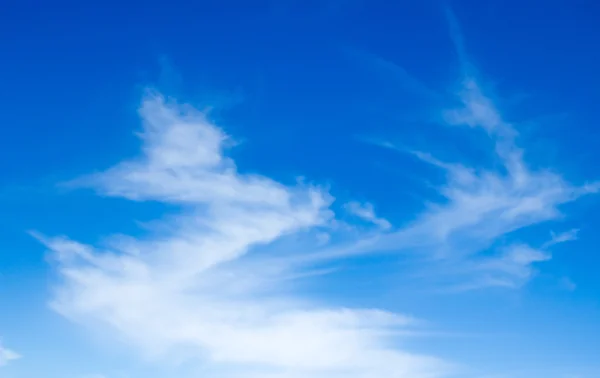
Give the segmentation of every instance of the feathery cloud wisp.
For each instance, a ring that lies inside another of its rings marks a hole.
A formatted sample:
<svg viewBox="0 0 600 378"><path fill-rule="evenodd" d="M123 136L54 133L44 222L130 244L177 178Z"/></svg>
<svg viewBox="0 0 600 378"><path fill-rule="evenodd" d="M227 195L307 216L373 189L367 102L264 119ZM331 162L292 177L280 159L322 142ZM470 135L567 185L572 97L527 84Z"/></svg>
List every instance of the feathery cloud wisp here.
<svg viewBox="0 0 600 378"><path fill-rule="evenodd" d="M515 255L501 250L492 257L483 259L480 255L490 250L499 239L517 230L562 216L559 206L575 200L585 194L598 192L599 187L597 183L576 186L567 182L558 174L549 170L531 170L523 159L523 150L516 145L517 132L511 123L505 121L489 97L485 96L474 78L465 78L463 87L458 96L463 106L443 113L446 123L451 126L467 126L484 130L494 142L494 153L502 165L501 169L474 168L464 164L441 162L427 153L419 152L412 154L425 163L433 165L446 173L446 183L439 188L439 194L445 199L443 203L433 203L409 225L379 239L376 243L367 247L372 250L418 250L433 254L437 259L458 264L464 262L459 270L447 269L446 274L458 271L462 272L459 280L472 280L483 270L494 276L493 272L503 275L504 279L475 279L479 284L472 282L467 287L492 286L520 286L530 275L532 263L549 259L551 255L545 251L543 257L528 259L512 259ZM539 248L544 250L557 243L575 239L577 231L573 230L554 237ZM535 250L522 240L516 243L516 251ZM465 269L473 265L474 270ZM484 261L482 266L475 262Z"/></svg>
<svg viewBox="0 0 600 378"><path fill-rule="evenodd" d="M598 190L598 184L575 186L551 170L533 170L525 163L523 150L517 145L517 129L501 115L474 77L467 74L457 98L462 105L444 112L441 117L450 126L464 126L485 131L494 143L494 154L501 164L501 169L473 168L466 164L443 162L424 152L412 152L415 157L444 171L447 180L438 188L445 201L430 205L407 226L390 232L390 222L377 216L372 206L351 202L346 210L380 227L375 236L351 235L341 241L321 232L335 217L329 206L333 198L321 188L303 184L288 186L263 176L240 173L226 153L228 136L194 108L171 102L154 93L145 98L139 111L143 122L141 157L119 163L104 172L75 180L71 185L92 187L101 195L140 201L156 201L181 206L182 214L162 221L165 228L141 238L122 238L105 248L82 244L64 237L37 236L54 254L60 279L51 307L73 321L103 325L139 349L157 356L169 356L182 351L199 359L209 374L221 377L349 377L430 378L446 376L454 370L449 364L431 356L414 354L393 346L399 330L412 327L412 318L376 309L330 308L295 291L291 281L307 275L305 268L313 259L333 259L356 253L374 253L384 251L406 251L431 258L427 263L445 268L439 278L454 289L470 289L490 286L519 287L535 273L534 265L551 258L548 246L575 238L574 234L564 233L538 248L520 239L498 248L497 241L519 229L559 217L559 206ZM318 251L304 259L276 259L269 255L290 257L285 245L274 244L291 236Z"/></svg>
<svg viewBox="0 0 600 378"><path fill-rule="evenodd" d="M0 366L3 366L10 362L10 361L15 360L21 358L21 356L17 353L5 347L4 348L2 344L0 344Z"/></svg>
<svg viewBox="0 0 600 378"><path fill-rule="evenodd" d="M550 169L532 169L525 160L525 150L518 145L518 125L508 121L496 106L494 99L486 93L479 80L475 69L468 59L464 41L454 16L449 9L446 15L450 26L450 34L456 50L463 76L458 89L449 99L430 101L431 115L446 127L468 127L474 132L485 132L494 145L490 153L499 166L490 167L475 166L467 163L443 161L424 151L415 151L380 138L366 140L370 143L399 152L409 153L421 161L442 171L445 175L445 182L437 188L438 199L426 203L426 208L409 223L392 232L340 246L334 246L313 255L315 260L334 258L345 255L387 252L401 252L418 257L420 264L425 256L428 263L419 265L418 269L434 269L433 278L448 287L477 288L490 286L519 287L534 275L534 264L551 258L549 248L558 243L576 239L576 230L553 236L551 240L537 247L527 240L511 240L508 247L497 245L505 239L511 239L514 231L562 217L561 206L600 189L598 182L575 185L568 182L559 174ZM544 257L529 259L512 259L513 254L506 252L515 248L518 252L538 250ZM440 103L459 104L441 108ZM419 82L411 77L411 82Z"/></svg>
<svg viewBox="0 0 600 378"><path fill-rule="evenodd" d="M391 228L390 222L383 218L378 217L375 211L373 204L369 203L361 203L354 201L347 203L344 207L349 213L362 219L377 226L383 230L386 230Z"/></svg>
<svg viewBox="0 0 600 378"><path fill-rule="evenodd" d="M277 265L260 254L261 247L292 234L299 237L326 224L332 217L330 196L320 188L306 185L286 186L265 177L239 173L233 161L224 155L224 145L228 137L202 114L187 106L171 103L155 93L144 99L140 111L144 126L141 135L143 156L123 162L104 172L77 180L74 184L91 186L101 194L139 201L150 200L178 204L185 208L184 214L165 222L171 231L112 245L109 249L100 249L65 238L37 237L53 252L62 282L57 288L52 307L64 316L79 322L99 322L147 353L166 355L182 349L195 355L217 376L296 377L399 377L424 378L441 377L450 370L449 365L433 357L417 355L393 348L394 331L412 326L411 318L373 309L327 308L299 295L289 286L288 277L302 274L301 268L290 265Z"/></svg>

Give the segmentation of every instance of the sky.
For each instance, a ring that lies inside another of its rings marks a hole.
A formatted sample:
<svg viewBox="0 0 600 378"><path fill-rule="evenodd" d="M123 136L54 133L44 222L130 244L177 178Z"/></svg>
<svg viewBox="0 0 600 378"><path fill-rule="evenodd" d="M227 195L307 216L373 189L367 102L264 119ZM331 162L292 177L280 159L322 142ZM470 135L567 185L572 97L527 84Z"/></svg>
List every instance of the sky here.
<svg viewBox="0 0 600 378"><path fill-rule="evenodd" d="M600 51L600 4L593 1L536 0L408 1L359 0L169 1L6 1L0 4L0 100L2 107L0 157L0 378L529 378L592 378L600 376L600 282L596 270L599 264L600 182L597 117Z"/></svg>

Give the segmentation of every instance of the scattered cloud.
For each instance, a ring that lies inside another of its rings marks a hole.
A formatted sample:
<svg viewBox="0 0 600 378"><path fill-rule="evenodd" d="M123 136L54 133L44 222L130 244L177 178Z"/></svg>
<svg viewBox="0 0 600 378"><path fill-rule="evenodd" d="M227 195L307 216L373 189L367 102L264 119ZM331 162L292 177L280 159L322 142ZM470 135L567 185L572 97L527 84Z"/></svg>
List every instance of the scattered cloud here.
<svg viewBox="0 0 600 378"><path fill-rule="evenodd" d="M565 242L577 240L578 238L579 229L571 229L571 230L561 233L557 234L553 232L551 232L551 239L543 245L545 246L543 247L549 247L553 245L563 243Z"/></svg>
<svg viewBox="0 0 600 378"><path fill-rule="evenodd" d="M383 230L391 229L391 223L385 219L378 217L375 212L374 207L371 203L361 203L354 201L346 204L345 208L349 213L354 215L364 220L377 226Z"/></svg>
<svg viewBox="0 0 600 378"><path fill-rule="evenodd" d="M439 114L426 120L438 119L444 127L468 127L474 132L483 132L491 141L493 147L489 152L496 164L489 166L444 161L425 151L417 151L382 138L362 138L367 142L411 156L440 170L445 175L445 182L435 187L438 195L424 205L426 209L405 226L391 232L341 246L337 245L314 254L314 260L361 254L388 252L412 252L418 261L418 269L431 271L429 276L447 288L477 289L490 286L519 287L535 274L534 265L552 258L549 248L556 244L577 239L577 229L553 235L551 240L537 247L528 240L515 239L515 231L563 217L562 206L587 194L598 193L600 182L573 184L551 169L533 169L526 162L524 149L519 146L518 123L508 121L497 107L496 102L481 83L480 76L468 58L463 38L454 14L448 9L446 14L462 73L459 88L443 101L430 101L431 114ZM417 95L422 93L421 87L413 86ZM406 73L412 83L419 82ZM440 107L439 103L456 104ZM407 73L399 67L397 71Z"/></svg>
<svg viewBox="0 0 600 378"><path fill-rule="evenodd" d="M9 363L10 361L18 359L22 357L17 353L5 347L0 343L0 366L3 366Z"/></svg>
<svg viewBox="0 0 600 378"><path fill-rule="evenodd" d="M578 186L568 183L558 174L548 169L536 170L529 168L523 157L524 151L515 144L518 134L512 123L505 121L490 99L483 94L478 83L472 78L466 78L458 95L463 107L444 112L447 124L453 126L463 125L484 130L495 144L494 153L501 165L499 169L472 167L464 164L442 162L424 153L413 154L427 164L431 164L445 172L447 180L439 189L439 194L446 200L442 203L431 204L412 224L390 236L383 242L386 248L414 248L432 250L439 258L451 260L466 260L494 248L495 242L517 230L561 217L560 205L573 201L583 195L598 192L598 183L586 184ZM530 276L527 266L534 262L547 260L551 256L546 252L536 251L524 241L519 241L512 252L503 251L496 264L485 264L489 268L495 266L499 271L513 279L505 280L487 280L488 285L516 286L525 277ZM544 250L555 244L575 239L577 231L573 230L562 234L553 235L551 240L539 249ZM515 255L532 257L514 259ZM513 268L507 269L507 258ZM516 264L522 267L516 270Z"/></svg>
<svg viewBox="0 0 600 378"><path fill-rule="evenodd" d="M335 227L336 217L330 206L334 199L324 188L301 181L291 186L261 175L242 173L227 153L232 139L209 119L207 114L150 91L143 100L139 111L142 122L140 156L68 183L73 187L89 187L101 195L141 202L152 201L179 206L180 214L159 220L161 225L144 236L122 238L102 246L87 245L65 237L51 237L33 233L52 253L59 278L51 304L53 310L78 323L102 325L143 352L163 359L181 353L194 356L211 376L272 378L329 377L437 378L451 375L457 368L442 359L397 348L400 337L416 326L413 318L380 309L324 306L318 298L305 297L294 283L301 278L330 272L319 268L320 262L361 254L405 252L419 260L419 269L435 271L435 281L451 291L495 287L518 288L535 275L535 265L551 259L550 246L576 239L577 229L554 235L541 246L514 236L517 230L562 217L561 206L600 189L599 183L574 185L550 169L532 169L525 160L525 152L518 144L518 125L506 120L482 87L466 57L464 43L452 14L448 13L463 72L460 88L448 102L461 105L437 110L446 127L467 127L486 134L494 144L491 153L500 165L492 167L476 167L466 163L443 161L427 152L408 150L386 141L377 142L384 147L407 152L415 159L439 169L446 179L436 189L439 200L431 202L407 224L394 230L388 220L378 217L371 203L348 202L344 210L377 226L377 230L363 233ZM439 105L437 92L430 91L399 70L403 81ZM2 350L2 362L19 357ZM306 250L296 254L299 245Z"/></svg>
<svg viewBox="0 0 600 378"><path fill-rule="evenodd" d="M474 270L477 272L476 279L473 283L475 287L484 286L492 286L517 287L528 281L534 273L533 264L551 259L551 255L547 252L542 250L533 248L525 244L515 244L507 247L502 250L499 256L482 260L477 262Z"/></svg>
<svg viewBox="0 0 600 378"><path fill-rule="evenodd" d="M440 170L445 176L444 182L434 188L441 200L433 200L425 204L425 210L411 222L393 231L373 236L365 240L330 247L313 255L315 260L362 254L389 252L410 252L418 261L417 269L431 272L430 278L447 289L479 289L484 287L497 286L517 288L527 282L535 273L534 265L552 258L549 248L559 243L576 240L577 229L558 234L551 234L551 240L537 247L528 241L514 238L515 231L563 217L561 206L576 200L586 194L597 193L600 187L598 182L575 185L568 182L560 175L550 169L531 169L524 159L524 150L517 145L518 131L513 123L506 121L490 97L486 96L475 77L465 76L456 98L462 105L448 109L439 109L445 127L467 127L485 132L494 144L491 153L499 164L492 167L474 166L464 163L443 161L426 152L412 150L381 139L369 139L368 142L406 154Z"/></svg>
<svg viewBox="0 0 600 378"><path fill-rule="evenodd" d="M56 311L76 322L102 324L144 352L156 356L168 356L182 350L196 355L215 376L242 377L397 377L428 378L444 376L452 369L449 364L433 357L414 354L393 347L399 331L413 327L413 318L376 309L330 308L297 293L289 283L290 278L307 274L302 267L276 263L261 251L270 244L291 235L316 242L319 229L327 226L333 216L329 208L332 198L321 188L301 183L294 186L285 186L266 177L240 173L225 151L229 137L203 114L186 105L177 104L151 92L142 102L140 113L143 123L141 157L120 163L106 171L74 181L72 185L89 186L103 195L126 198L135 201L157 201L180 205L183 214L164 221L163 230L138 239L130 238L107 249L82 244L65 237L50 237L34 234L53 254L61 280L51 304ZM359 208L368 219L380 225L388 225L365 206Z"/></svg>

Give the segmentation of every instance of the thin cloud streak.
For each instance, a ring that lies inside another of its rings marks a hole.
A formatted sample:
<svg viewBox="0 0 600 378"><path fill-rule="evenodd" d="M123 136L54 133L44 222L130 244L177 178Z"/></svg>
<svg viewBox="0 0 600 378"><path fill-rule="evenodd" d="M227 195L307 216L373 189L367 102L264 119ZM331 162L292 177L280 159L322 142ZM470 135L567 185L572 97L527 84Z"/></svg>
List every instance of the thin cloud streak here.
<svg viewBox="0 0 600 378"><path fill-rule="evenodd" d="M600 187L598 182L573 185L551 169L531 169L524 159L525 151L518 144L518 126L506 120L491 97L486 94L476 76L476 71L468 59L464 42L458 23L453 13L448 8L446 13L452 39L463 70L459 88L451 99L441 102L446 104L459 103L457 107L439 108L437 102L430 104L433 113L438 113L444 127L468 127L475 132L484 131L495 145L490 153L501 165L500 169L472 166L459 162L445 162L424 151L415 151L380 138L362 139L372 144L411 155L424 163L435 167L445 173L446 181L436 189L444 201L428 202L424 211L405 227L325 249L303 258L308 262L365 254L398 252L414 256L421 263L430 261L417 268L435 271L436 279L446 288L477 289L492 286L517 288L527 282L535 273L533 266L551 258L549 248L558 243L577 239L577 231L573 230L557 235L539 247L530 246L527 240L513 240L509 246L498 246L499 241L524 228L564 217L560 207L585 195L597 193Z"/></svg>
<svg viewBox="0 0 600 378"><path fill-rule="evenodd" d="M422 100L431 103L438 103L445 99L443 95L430 88L424 83L411 74L403 67L382 57L367 51L351 48L345 48L341 50L348 58L374 71L388 79L393 79L403 89L411 93L411 95L416 96Z"/></svg>

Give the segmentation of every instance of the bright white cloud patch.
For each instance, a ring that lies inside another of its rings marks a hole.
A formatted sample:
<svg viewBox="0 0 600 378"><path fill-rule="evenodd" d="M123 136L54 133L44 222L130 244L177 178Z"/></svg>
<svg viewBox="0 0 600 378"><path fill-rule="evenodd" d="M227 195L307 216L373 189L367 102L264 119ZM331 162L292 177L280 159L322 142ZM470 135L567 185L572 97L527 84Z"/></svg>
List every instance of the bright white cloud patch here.
<svg viewBox="0 0 600 378"><path fill-rule="evenodd" d="M101 324L144 351L157 356L180 352L197 357L214 377L286 377L429 378L445 376L451 368L445 363L432 357L416 355L394 348L394 332L412 325L411 318L375 309L327 308L293 293L288 279L303 273L296 266L276 264L260 253L261 247L292 234L299 238L309 230L326 224L332 218L329 195L316 187L304 185L286 186L262 176L241 174L223 151L228 137L202 114L188 106L171 103L155 93L144 99L140 111L144 127L140 135L143 142L142 155L134 160L123 162L104 172L79 180L77 184L91 186L104 195L122 197L137 201L153 200L181 205L184 209L179 218L164 220L166 230L141 239L127 238L108 249L100 249L65 238L37 237L54 253L61 280L52 303L54 310L78 322Z"/></svg>
<svg viewBox="0 0 600 378"><path fill-rule="evenodd" d="M15 360L21 358L21 356L17 353L5 347L0 343L0 366L3 366L10 362L10 361Z"/></svg>

